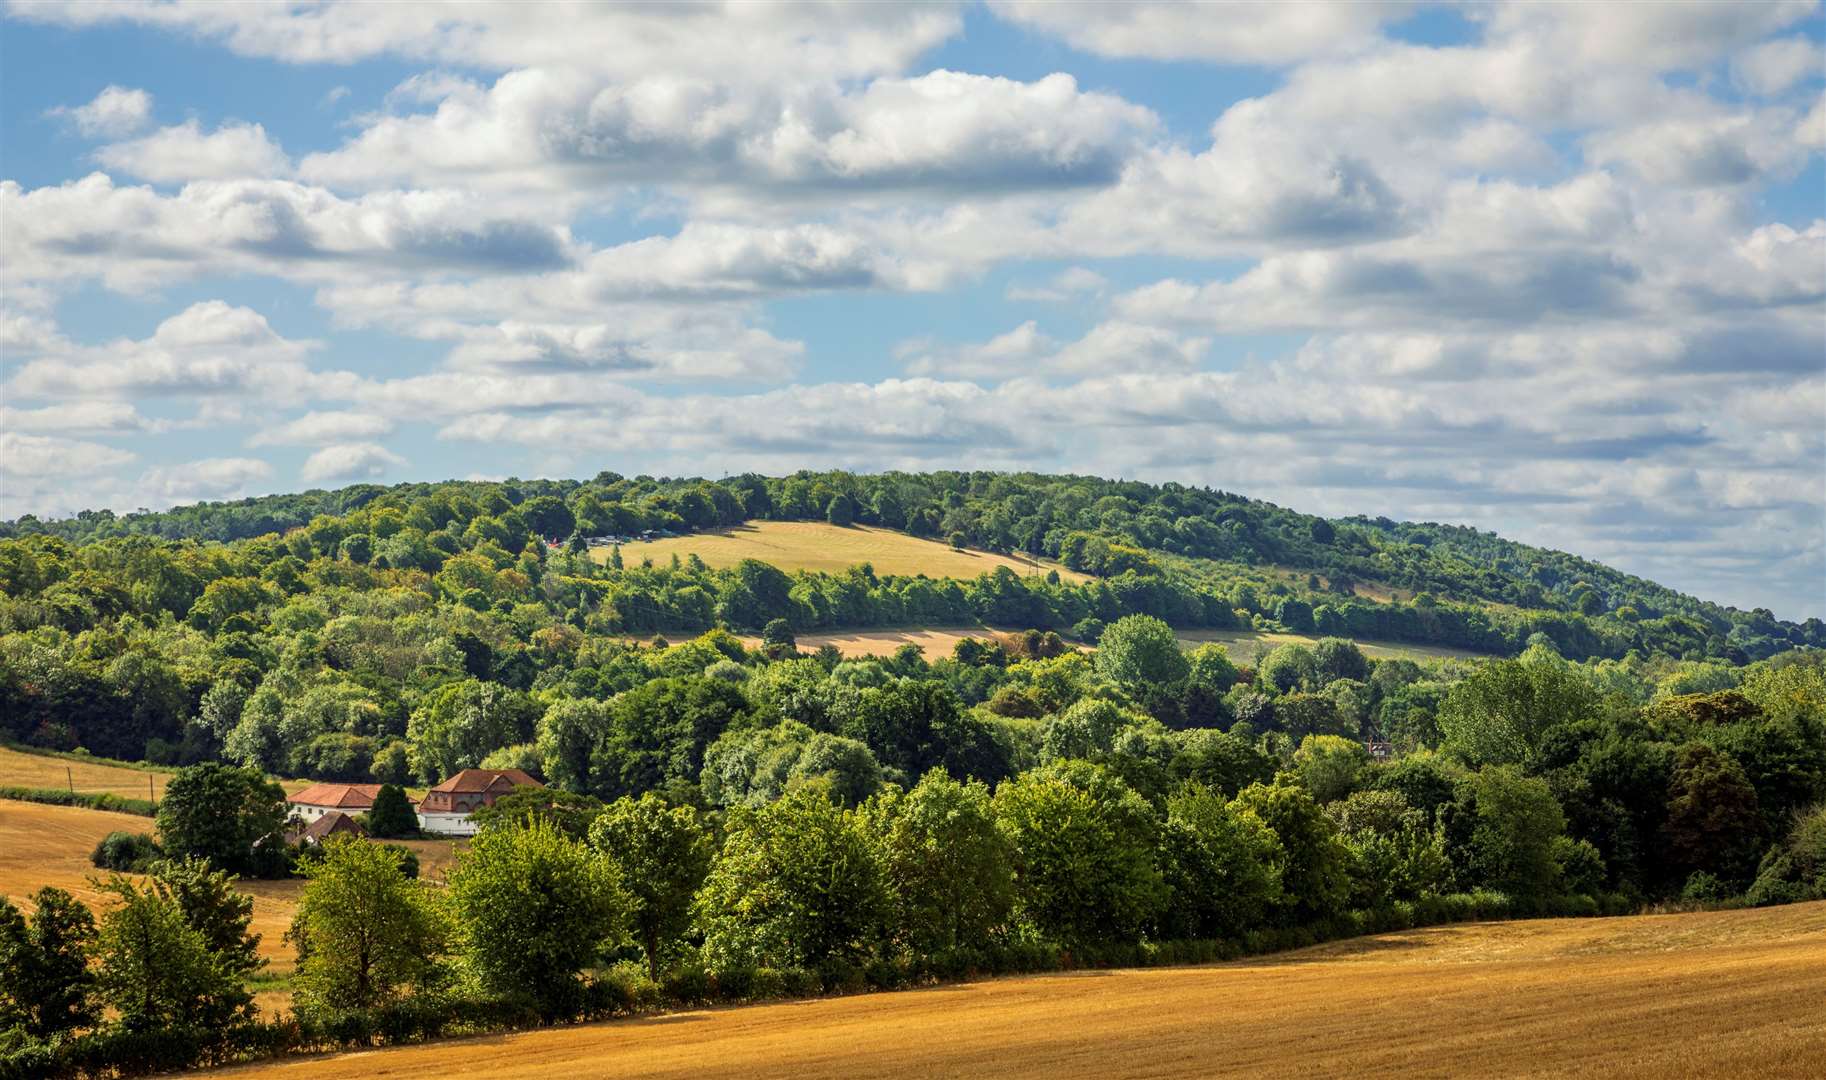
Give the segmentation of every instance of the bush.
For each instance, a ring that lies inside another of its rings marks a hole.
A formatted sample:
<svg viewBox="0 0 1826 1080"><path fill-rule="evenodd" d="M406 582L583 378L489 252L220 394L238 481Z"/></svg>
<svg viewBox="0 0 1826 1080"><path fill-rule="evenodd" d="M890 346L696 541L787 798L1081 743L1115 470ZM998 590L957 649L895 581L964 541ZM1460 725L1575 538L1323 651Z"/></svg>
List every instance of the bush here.
<svg viewBox="0 0 1826 1080"><path fill-rule="evenodd" d="M416 880L420 875L421 868L419 856L416 851L399 844L385 844L384 848L398 853L398 858L401 872L408 880Z"/></svg>
<svg viewBox="0 0 1826 1080"><path fill-rule="evenodd" d="M163 857L161 849L150 834L115 831L110 833L99 842L91 854L91 864L99 869L136 873L146 873L152 862Z"/></svg>
<svg viewBox="0 0 1826 1080"><path fill-rule="evenodd" d="M660 982L660 987L663 1000L670 1004L687 1005L697 1005L707 1003L713 999L712 983L709 974L701 965L687 964L665 973Z"/></svg>
<svg viewBox="0 0 1826 1080"><path fill-rule="evenodd" d="M717 971L710 976L714 996L727 1001L745 1001L751 995L755 968L736 966Z"/></svg>
<svg viewBox="0 0 1826 1080"><path fill-rule="evenodd" d="M589 983L586 991L585 1010L588 1015L599 1017L631 1015L654 1011L661 1007L664 999L662 987L651 978L643 964L622 962L601 973Z"/></svg>
<svg viewBox="0 0 1826 1080"><path fill-rule="evenodd" d="M847 994L865 992L869 986L864 968L840 959L829 959L820 967L819 974L825 992L833 994Z"/></svg>
<svg viewBox="0 0 1826 1080"><path fill-rule="evenodd" d="M1704 903L1720 901L1730 898L1734 891L1723 881L1712 873L1702 870L1698 870L1689 875L1681 891L1681 901L1693 903Z"/></svg>

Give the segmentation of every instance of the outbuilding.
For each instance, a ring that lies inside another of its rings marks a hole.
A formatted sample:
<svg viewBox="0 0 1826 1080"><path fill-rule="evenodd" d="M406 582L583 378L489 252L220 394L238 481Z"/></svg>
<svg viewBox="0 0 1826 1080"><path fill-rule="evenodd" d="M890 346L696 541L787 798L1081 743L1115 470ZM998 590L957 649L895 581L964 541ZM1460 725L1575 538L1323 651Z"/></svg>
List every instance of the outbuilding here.
<svg viewBox="0 0 1826 1080"><path fill-rule="evenodd" d="M418 806L418 817L421 830L444 835L469 836L478 831L469 814L482 807L492 806L498 798L522 787L544 787L540 782L521 770L465 769L429 790Z"/></svg>

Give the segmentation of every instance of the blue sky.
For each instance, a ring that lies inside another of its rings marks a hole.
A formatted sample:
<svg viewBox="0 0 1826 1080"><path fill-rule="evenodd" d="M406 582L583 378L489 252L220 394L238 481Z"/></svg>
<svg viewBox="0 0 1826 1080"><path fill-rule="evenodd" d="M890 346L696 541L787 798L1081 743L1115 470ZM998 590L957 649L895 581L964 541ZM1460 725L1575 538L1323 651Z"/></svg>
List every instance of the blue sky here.
<svg viewBox="0 0 1826 1080"><path fill-rule="evenodd" d="M827 467L1055 469L1210 484L1317 512L1458 521L1587 555L1711 598L1794 617L1826 613L1826 24L1814 3L1571 5L1332 4L1032 4L587 8L528 5L9 5L0 19L0 515L152 506L370 480Z"/></svg>

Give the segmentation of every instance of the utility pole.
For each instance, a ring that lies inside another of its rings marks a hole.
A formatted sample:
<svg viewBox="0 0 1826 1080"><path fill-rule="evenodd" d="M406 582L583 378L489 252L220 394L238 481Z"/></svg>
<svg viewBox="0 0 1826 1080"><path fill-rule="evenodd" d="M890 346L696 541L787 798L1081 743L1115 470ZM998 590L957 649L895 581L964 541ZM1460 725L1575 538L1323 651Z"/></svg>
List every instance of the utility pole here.
<svg viewBox="0 0 1826 1080"><path fill-rule="evenodd" d="M69 790L72 795L74 794L73 777L73 773L70 767L66 764L66 776Z"/></svg>

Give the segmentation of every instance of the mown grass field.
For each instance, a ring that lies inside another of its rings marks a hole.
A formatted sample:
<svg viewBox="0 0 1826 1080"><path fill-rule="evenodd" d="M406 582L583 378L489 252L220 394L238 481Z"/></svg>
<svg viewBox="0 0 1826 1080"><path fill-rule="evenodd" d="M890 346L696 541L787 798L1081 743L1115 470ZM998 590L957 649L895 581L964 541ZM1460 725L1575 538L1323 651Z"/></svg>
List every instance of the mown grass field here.
<svg viewBox="0 0 1826 1080"><path fill-rule="evenodd" d="M1266 653L1283 644L1313 645L1320 639L1314 635L1225 630L1181 630L1176 634L1186 647L1212 641L1224 644L1233 660L1242 664L1252 664ZM1359 640L1357 644L1366 655L1376 659L1397 658L1415 659L1473 658L1484 654L1442 646Z"/></svg>
<svg viewBox="0 0 1826 1080"><path fill-rule="evenodd" d="M840 573L859 563L870 563L877 574L970 579L1005 565L1019 574L1044 573L1055 568L1068 580L1083 581L1088 578L1054 563L1037 561L1016 555L999 555L977 550L955 550L942 542L914 537L897 531L866 526L839 527L817 522L751 522L738 527L621 546L625 565L638 565L644 558L663 565L676 553L682 560L695 553L713 568L729 567L748 557L769 563L789 572L804 570ZM609 559L610 548L598 548L591 553L599 562Z"/></svg>
<svg viewBox="0 0 1826 1080"><path fill-rule="evenodd" d="M1826 1047L1826 902L1785 908L1607 919L1546 920L1449 926L1346 941L1275 957L1199 968L1099 971L1004 979L904 992L711 1010L254 1066L225 1072L304 1080L461 1074L477 1077L615 1076L621 1078L1009 1078L1350 1077L1818 1077Z"/></svg>

